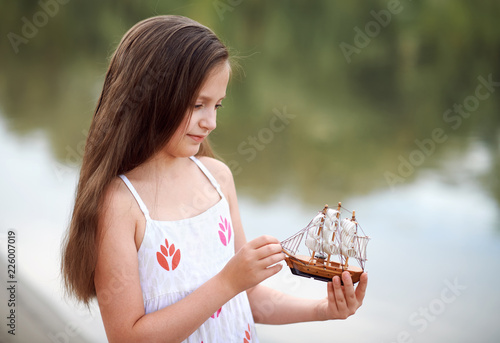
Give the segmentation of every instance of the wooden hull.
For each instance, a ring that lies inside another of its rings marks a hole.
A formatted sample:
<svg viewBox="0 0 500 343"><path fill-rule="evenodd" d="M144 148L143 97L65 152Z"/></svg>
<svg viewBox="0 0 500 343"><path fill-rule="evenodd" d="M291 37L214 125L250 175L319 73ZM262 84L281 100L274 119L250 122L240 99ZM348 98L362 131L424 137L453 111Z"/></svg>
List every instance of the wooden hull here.
<svg viewBox="0 0 500 343"><path fill-rule="evenodd" d="M327 262L327 260L315 258L311 261L311 257L302 255L287 255L285 260L292 273L299 276L311 278L322 281L331 282L333 277L337 276L341 277L342 272L345 270L350 272L353 283L357 283L358 282L363 271L361 268L354 266L349 266L346 268L339 263L334 261Z"/></svg>

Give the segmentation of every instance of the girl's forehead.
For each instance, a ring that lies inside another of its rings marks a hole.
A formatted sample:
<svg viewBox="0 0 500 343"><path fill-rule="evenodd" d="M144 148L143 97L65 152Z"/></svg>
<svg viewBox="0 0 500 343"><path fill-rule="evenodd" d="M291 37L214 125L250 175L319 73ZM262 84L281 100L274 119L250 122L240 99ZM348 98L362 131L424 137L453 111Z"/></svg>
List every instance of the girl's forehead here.
<svg viewBox="0 0 500 343"><path fill-rule="evenodd" d="M199 99L208 99L216 97L219 99L225 98L226 89L229 80L230 70L229 64L225 63L222 65L214 68L214 70L210 72L203 84L201 88L200 93L198 96Z"/></svg>

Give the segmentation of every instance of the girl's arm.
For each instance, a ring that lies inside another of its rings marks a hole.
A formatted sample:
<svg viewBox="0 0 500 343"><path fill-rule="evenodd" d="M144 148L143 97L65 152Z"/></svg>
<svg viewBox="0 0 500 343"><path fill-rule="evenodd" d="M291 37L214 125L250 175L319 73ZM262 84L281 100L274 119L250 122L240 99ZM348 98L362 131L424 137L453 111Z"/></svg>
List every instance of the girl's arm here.
<svg viewBox="0 0 500 343"><path fill-rule="evenodd" d="M327 286L327 298L319 300L313 300L294 297L258 284L247 291L255 321L259 323L272 324L284 324L309 321L316 321L334 319L344 319L353 314L361 305L365 295L368 277L366 273L362 274L359 284L355 290L349 272L344 272L342 278L345 286L341 286L340 277L335 277ZM218 176L230 205L232 221L235 234L235 247L236 251L245 244L246 240L240 217L235 187L231 173L228 168L219 167L214 175ZM217 169L216 162L204 161L204 163L213 164L213 168Z"/></svg>
<svg viewBox="0 0 500 343"><path fill-rule="evenodd" d="M360 283L356 289L354 289L349 272L344 272L342 278L345 286L341 286L339 276L335 277L332 282L327 283L327 291L328 295L325 299L313 300L299 298L288 295L261 285L257 285L248 291L248 295L255 321L259 323L270 324L285 324L310 321L321 321L333 319L345 319L354 314L361 305L365 294L367 283L367 273L362 274Z"/></svg>
<svg viewBox="0 0 500 343"><path fill-rule="evenodd" d="M182 300L158 311L145 315L142 293L139 279L137 249L135 242L136 225L144 225L144 218L133 197L121 180L117 179L109 187L105 196L105 208L100 217L98 233L98 257L94 280L100 309L109 342L178 342L184 340L200 326L225 303L240 292L254 286L281 269L280 265L268 267L282 260L281 248L276 239L264 236L245 244L229 262L222 271Z"/></svg>

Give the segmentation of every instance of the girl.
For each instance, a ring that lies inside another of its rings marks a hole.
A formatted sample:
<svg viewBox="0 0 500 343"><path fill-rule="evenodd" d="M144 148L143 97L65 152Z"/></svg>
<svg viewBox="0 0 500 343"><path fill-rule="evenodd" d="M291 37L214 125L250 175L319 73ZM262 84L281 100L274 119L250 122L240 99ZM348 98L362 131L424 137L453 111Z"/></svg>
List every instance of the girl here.
<svg viewBox="0 0 500 343"><path fill-rule="evenodd" d="M279 271L284 258L279 240L265 235L247 243L240 219L233 178L228 167L213 157L206 137L216 128L216 112L225 96L231 69L227 49L209 29L190 19L177 16L159 16L142 21L127 32L112 57L88 136L73 213L63 252L62 271L67 290L86 305L96 296L109 342L258 342L253 322L277 324L349 317L362 304L367 283L367 274L363 275L355 291L348 271L343 276L343 288L338 277L328 284L328 296L322 300L296 299L258 284Z"/></svg>

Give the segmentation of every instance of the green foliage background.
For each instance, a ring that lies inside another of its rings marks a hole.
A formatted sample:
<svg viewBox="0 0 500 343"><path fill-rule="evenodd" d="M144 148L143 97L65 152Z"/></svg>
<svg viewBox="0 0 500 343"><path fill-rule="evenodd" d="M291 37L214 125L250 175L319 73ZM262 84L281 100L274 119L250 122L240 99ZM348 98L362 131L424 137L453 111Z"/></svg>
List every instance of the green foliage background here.
<svg viewBox="0 0 500 343"><path fill-rule="evenodd" d="M453 182L453 177L442 165L453 156L461 156L477 142L486 147L492 162L487 172L479 176L484 186L500 202L500 115L500 89L496 89L456 130L443 120L443 113L474 93L480 76L500 81L500 30L498 24L500 1L401 1L401 12L392 15L388 24L358 53L352 54L349 64L339 46L343 42L353 46L357 28L364 31L368 22L375 21L372 11L378 13L387 8L390 1L169 1L96 1L69 1L56 7L55 13L27 44L21 44L16 54L8 37L9 32L22 35L23 17L31 22L43 8L37 1L10 1L3 2L0 17L2 41L0 48L0 108L11 130L21 135L42 131L49 137L54 156L63 163L78 162L79 155L107 67L108 59L124 33L139 20L158 14L176 14L188 16L213 29L239 58L242 69L233 79L212 141L222 159L236 163L240 167L235 174L239 190L261 199L268 199L286 190L306 202L362 194L389 187L385 172L397 173L401 157L406 159L416 149L415 140L430 138L435 127L443 129L448 138L415 170L434 169ZM283 131L275 133L272 141L250 161L238 149L239 145L269 126L274 109L283 109L296 116ZM417 171L403 181L408 182L417 175Z"/></svg>

